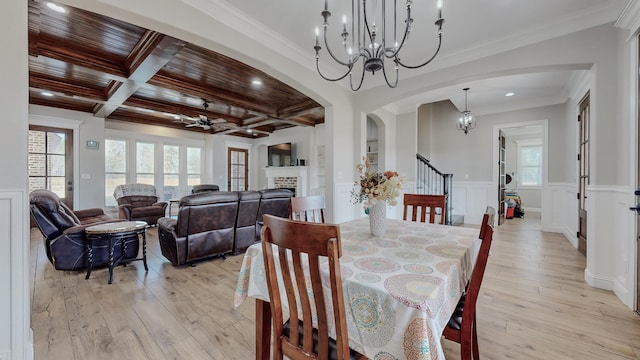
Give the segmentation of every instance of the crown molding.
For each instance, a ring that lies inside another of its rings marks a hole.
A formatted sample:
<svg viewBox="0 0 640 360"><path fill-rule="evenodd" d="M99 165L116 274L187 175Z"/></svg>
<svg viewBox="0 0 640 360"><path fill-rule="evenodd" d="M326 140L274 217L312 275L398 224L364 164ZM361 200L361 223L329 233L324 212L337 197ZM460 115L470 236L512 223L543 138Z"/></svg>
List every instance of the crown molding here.
<svg viewBox="0 0 640 360"><path fill-rule="evenodd" d="M632 34L637 32L640 27L640 1L634 0L629 0L626 5L622 12L615 23L615 27L629 30Z"/></svg>

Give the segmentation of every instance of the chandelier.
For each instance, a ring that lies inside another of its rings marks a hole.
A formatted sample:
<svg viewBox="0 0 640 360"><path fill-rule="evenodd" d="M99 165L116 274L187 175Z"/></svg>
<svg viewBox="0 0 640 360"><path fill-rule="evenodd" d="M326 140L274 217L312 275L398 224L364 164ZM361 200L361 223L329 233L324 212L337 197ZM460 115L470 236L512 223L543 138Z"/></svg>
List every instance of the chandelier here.
<svg viewBox="0 0 640 360"><path fill-rule="evenodd" d="M378 71L382 71L385 81L389 87L394 88L398 85L398 73L399 67L414 69L422 67L430 63L440 51L442 40L442 27L445 20L442 17L442 0L436 0L438 13L435 23L437 30L438 45L432 56L422 63L417 65L409 65L402 62L400 58L400 53L409 37L414 19L411 16L413 0L405 0L406 17L398 22L397 0L393 0L393 8L387 9L386 0L381 0L381 7L378 9L378 0L351 0L351 18L350 22L351 34L348 30L347 16L343 16L343 27L341 35L345 55L337 57L327 43L328 20L332 13L328 10L327 0L324 1L324 9L321 13L324 20L322 25L323 29L324 45L331 58L339 64L347 68L344 74L333 79L324 75L319 68L320 52L322 48L319 44L319 29L316 27L316 40L314 48L316 55L316 68L322 78L329 81L338 81L344 79L348 74L351 88L355 92L362 86L366 70L374 74ZM384 64L385 59L394 62L395 79L391 81ZM362 57L362 74L354 85L353 73L354 67ZM387 10L392 10L392 17L387 15Z"/></svg>
<svg viewBox="0 0 640 360"><path fill-rule="evenodd" d="M464 88L463 90L465 93L465 110L461 112L457 125L457 129L464 131L465 135L468 134L469 130L473 129L476 125L476 121L474 120L473 115L468 109L467 104L467 93L470 88Z"/></svg>

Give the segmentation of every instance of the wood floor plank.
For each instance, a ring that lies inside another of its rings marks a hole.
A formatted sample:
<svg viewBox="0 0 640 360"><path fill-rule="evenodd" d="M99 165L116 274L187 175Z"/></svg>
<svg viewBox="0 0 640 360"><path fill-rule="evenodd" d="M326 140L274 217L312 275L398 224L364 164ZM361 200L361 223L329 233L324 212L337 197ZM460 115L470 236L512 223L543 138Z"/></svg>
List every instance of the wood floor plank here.
<svg viewBox="0 0 640 360"><path fill-rule="evenodd" d="M90 280L85 280L82 272L55 271L43 251L42 238L37 229L32 230L31 258L32 292L32 323L35 359L137 359L163 360L168 359L252 359L255 352L255 308L253 299L248 299L236 309L233 305L233 298L243 255L207 260L193 266L174 267L162 256L158 243L156 227L148 230L148 255L149 271L145 272L141 262L115 268L113 284L107 285L107 269L95 269ZM540 218L529 212L526 218L509 220L497 228L478 302L478 332L481 358L485 360L502 359L572 359L640 359L640 317L621 303L612 292L589 287L584 280L585 259L562 235L540 232ZM459 359L459 345L443 339L447 359Z"/></svg>

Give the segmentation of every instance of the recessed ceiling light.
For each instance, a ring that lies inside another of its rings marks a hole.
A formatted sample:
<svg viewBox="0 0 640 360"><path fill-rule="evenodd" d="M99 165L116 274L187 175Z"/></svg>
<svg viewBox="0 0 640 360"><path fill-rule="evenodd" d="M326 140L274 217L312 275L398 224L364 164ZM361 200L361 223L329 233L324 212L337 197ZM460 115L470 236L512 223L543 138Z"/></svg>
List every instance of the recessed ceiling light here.
<svg viewBox="0 0 640 360"><path fill-rule="evenodd" d="M252 80L252 84L255 85L261 85L263 84L261 80L257 79L253 79L255 80Z"/></svg>
<svg viewBox="0 0 640 360"><path fill-rule="evenodd" d="M60 13L65 13L67 12L66 8L51 2L48 2L46 3L47 7L48 7L53 10Z"/></svg>
<svg viewBox="0 0 640 360"><path fill-rule="evenodd" d="M254 131L251 129L247 129L247 133L251 133Z"/></svg>
<svg viewBox="0 0 640 360"><path fill-rule="evenodd" d="M507 97L510 97L515 95L515 93L513 92L508 92L504 95Z"/></svg>
<svg viewBox="0 0 640 360"><path fill-rule="evenodd" d="M48 97L53 97L54 95L53 93L49 92L41 92L41 95Z"/></svg>

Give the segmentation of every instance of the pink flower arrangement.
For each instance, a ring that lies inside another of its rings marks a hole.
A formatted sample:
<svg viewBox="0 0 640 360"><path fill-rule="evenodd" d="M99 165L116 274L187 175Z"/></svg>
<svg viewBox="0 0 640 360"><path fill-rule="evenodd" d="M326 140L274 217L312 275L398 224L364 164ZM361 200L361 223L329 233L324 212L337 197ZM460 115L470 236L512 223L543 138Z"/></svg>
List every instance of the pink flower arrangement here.
<svg viewBox="0 0 640 360"><path fill-rule="evenodd" d="M383 173L370 172L370 165L366 157L363 157L364 164L357 164L356 168L359 175L359 179L355 181L354 186L351 191L352 202L355 204L359 203L363 203L364 207L368 208L383 200L392 206L397 204L397 198L400 194L401 189L405 179L396 172L388 170Z"/></svg>

